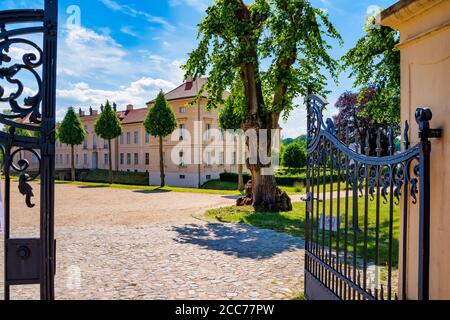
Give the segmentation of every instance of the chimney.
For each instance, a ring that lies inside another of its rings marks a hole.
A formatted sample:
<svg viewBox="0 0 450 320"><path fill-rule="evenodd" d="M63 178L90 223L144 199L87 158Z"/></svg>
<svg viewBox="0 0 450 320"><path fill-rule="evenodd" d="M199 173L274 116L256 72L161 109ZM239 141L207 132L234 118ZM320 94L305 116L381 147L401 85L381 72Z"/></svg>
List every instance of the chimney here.
<svg viewBox="0 0 450 320"><path fill-rule="evenodd" d="M92 112L92 116L97 116L98 114L98 110L93 110Z"/></svg>
<svg viewBox="0 0 450 320"><path fill-rule="evenodd" d="M189 75L186 79L185 90L187 91L192 89L193 85L193 78L190 76Z"/></svg>
<svg viewBox="0 0 450 320"><path fill-rule="evenodd" d="M80 108L79 109L79 115L80 117L84 117L85 116L85 112Z"/></svg>
<svg viewBox="0 0 450 320"><path fill-rule="evenodd" d="M133 111L134 106L132 104L128 104L126 107L126 111Z"/></svg>
<svg viewBox="0 0 450 320"><path fill-rule="evenodd" d="M92 116L93 114L93 110L91 106L90 105L89 111L89 115Z"/></svg>

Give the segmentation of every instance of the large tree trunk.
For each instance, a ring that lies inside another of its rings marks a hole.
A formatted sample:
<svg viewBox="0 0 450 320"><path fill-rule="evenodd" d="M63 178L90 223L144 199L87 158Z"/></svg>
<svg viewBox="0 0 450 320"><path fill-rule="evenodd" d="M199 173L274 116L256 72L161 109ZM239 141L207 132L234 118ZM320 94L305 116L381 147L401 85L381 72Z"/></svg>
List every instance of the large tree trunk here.
<svg viewBox="0 0 450 320"><path fill-rule="evenodd" d="M243 150L242 149L242 138L240 134L239 134L237 138L238 138L238 146L237 155L238 173L238 189L239 191L243 191L245 187L244 185L243 174L242 154Z"/></svg>
<svg viewBox="0 0 450 320"><path fill-rule="evenodd" d="M276 184L274 175L263 174L262 169L271 167L271 163L264 163L260 160L264 158L271 158L272 148L272 143L271 130L277 128L278 124L279 113L261 115L261 109L264 105L261 82L257 71L258 65L250 63L242 66L241 71L241 78L244 84L245 94L248 106L248 110L246 119L243 124L242 129L246 132L254 129L258 139L250 139L246 136L246 145L249 150L251 149L250 145L256 143L256 149L258 153L256 163L250 163L247 158L247 167L251 173L252 177L252 204L255 210L276 212L279 211L291 211L292 207L291 200L287 193L278 188ZM267 129L267 143L264 149L260 139L260 129ZM254 55L256 58L256 51Z"/></svg>
<svg viewBox="0 0 450 320"><path fill-rule="evenodd" d="M272 212L283 211L292 211L292 205L291 200L286 192L277 187L274 175L262 171L267 168L270 172L271 163L262 163L262 158L266 157L270 158L272 150L271 136L271 125L266 122L264 123L269 124L264 128L260 129L267 129L267 135L268 135L266 148L262 145L258 131L257 148L258 152L257 163L247 163L247 167L252 174L252 204L256 211L268 211ZM251 143L249 138L246 140L247 146Z"/></svg>
<svg viewBox="0 0 450 320"><path fill-rule="evenodd" d="M111 185L113 183L112 166L112 152L111 139L108 139L109 152L108 156L109 168L109 179Z"/></svg>
<svg viewBox="0 0 450 320"><path fill-rule="evenodd" d="M243 164L239 163L238 166L238 189L239 191L243 191L244 189L243 172Z"/></svg>
<svg viewBox="0 0 450 320"><path fill-rule="evenodd" d="M165 186L165 181L164 164L163 145L163 137L160 136L159 139L159 146L160 164L160 186L163 187Z"/></svg>
<svg viewBox="0 0 450 320"><path fill-rule="evenodd" d="M74 145L71 145L71 180L74 181L75 181L75 169L74 152Z"/></svg>

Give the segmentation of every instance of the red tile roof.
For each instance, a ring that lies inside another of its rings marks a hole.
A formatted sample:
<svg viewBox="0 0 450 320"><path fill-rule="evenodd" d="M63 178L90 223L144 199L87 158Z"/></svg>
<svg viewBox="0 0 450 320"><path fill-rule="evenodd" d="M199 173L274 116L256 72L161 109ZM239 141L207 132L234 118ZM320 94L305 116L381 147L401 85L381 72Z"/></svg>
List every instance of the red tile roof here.
<svg viewBox="0 0 450 320"><path fill-rule="evenodd" d="M122 124L127 124L143 122L147 114L147 108L138 108L140 109L136 109L124 112L124 115L122 120L121 121Z"/></svg>
<svg viewBox="0 0 450 320"><path fill-rule="evenodd" d="M200 90L207 80L207 78L200 78L193 81L188 81L182 84L176 88L170 91L165 94L166 100L170 101L175 100L190 98L194 98ZM156 100L154 99L150 101L147 103L149 104L153 103ZM203 98L207 96L202 94Z"/></svg>

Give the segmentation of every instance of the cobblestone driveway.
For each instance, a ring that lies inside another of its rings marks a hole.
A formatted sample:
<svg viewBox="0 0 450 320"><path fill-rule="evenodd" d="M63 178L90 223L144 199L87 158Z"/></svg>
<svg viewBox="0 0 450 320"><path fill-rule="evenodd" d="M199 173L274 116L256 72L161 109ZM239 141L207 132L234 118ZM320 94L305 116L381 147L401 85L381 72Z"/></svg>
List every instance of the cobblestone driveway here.
<svg viewBox="0 0 450 320"><path fill-rule="evenodd" d="M72 195L65 197L64 206L57 200L57 212L68 217L67 222L58 219L57 234L57 257L56 294L58 299L279 299L292 297L302 291L303 265L303 240L283 234L242 225L210 223L191 218L195 206L184 202L185 209L178 208L180 203L164 202L166 211L173 207L173 217L162 223L130 224L104 223L101 211L97 210L93 201L91 210L97 214L102 224L78 225L79 220L70 218L70 212L60 213L64 210L70 211L79 193L85 193L86 197L101 197L111 189L88 190L71 186L64 186ZM112 191L119 201L139 195L141 202L148 204L156 200L161 201L173 197L174 193L148 194L116 189ZM218 195L178 194L177 198L181 201L185 198L196 203L203 200L206 206L223 205L233 201ZM13 290L12 298L32 299L38 297L38 288L34 286L25 286ZM20 227L20 234L34 234L36 230L28 227ZM147 214L151 215L156 210L148 208ZM1 243L0 256L3 256L3 244ZM176 214L180 223L175 222ZM116 203L111 203L111 208L115 207ZM0 270L1 282L4 278Z"/></svg>

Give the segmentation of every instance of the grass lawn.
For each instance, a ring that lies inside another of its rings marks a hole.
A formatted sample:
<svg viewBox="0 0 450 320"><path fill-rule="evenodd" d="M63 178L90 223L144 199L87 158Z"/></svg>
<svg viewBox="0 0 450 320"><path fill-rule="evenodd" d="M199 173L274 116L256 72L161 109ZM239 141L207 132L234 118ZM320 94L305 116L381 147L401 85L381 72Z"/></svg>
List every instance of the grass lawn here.
<svg viewBox="0 0 450 320"><path fill-rule="evenodd" d="M205 217L218 220L223 222L244 223L258 227L271 229L299 237L304 237L305 233L305 203L293 203L293 211L289 212L255 212L252 206L240 207L228 207L209 210L205 213ZM380 201L379 256L379 265L386 265L387 261L389 246L389 206ZM369 261L374 261L376 250L375 242L376 236L376 215L375 202L369 201L367 220L368 220L368 227L367 256ZM359 225L360 231L356 232L356 245L358 257L363 257L364 251L364 198L358 198L358 209ZM393 259L392 264L395 268L398 263L399 219L399 206L394 204L393 219L393 240L392 245ZM347 247L350 254L353 250L353 231L351 227L352 207L353 198L348 198L349 204L349 216L348 220L349 226L347 238ZM343 215L345 211L345 199L340 199L341 216L340 237L339 245L341 249L345 245L344 240L344 225L345 221ZM322 235L325 241L325 246L329 246L330 234L328 231L324 232L319 232L319 243L322 243ZM332 247L336 247L337 239L337 233L331 232ZM337 199L333 199L333 215L336 217ZM328 205L330 201L326 201L325 210L328 210ZM319 207L319 212L323 212L322 203Z"/></svg>
<svg viewBox="0 0 450 320"><path fill-rule="evenodd" d="M212 180L205 183L202 187L202 189L209 190L237 190L238 183L225 181L217 180ZM283 186L279 185L280 188L289 194L306 194L306 188L303 184L299 184L295 186ZM326 190L329 191L330 189L330 184L326 184ZM333 187L335 191L337 188L337 183L333 183ZM345 190L345 185L341 183L341 190Z"/></svg>

